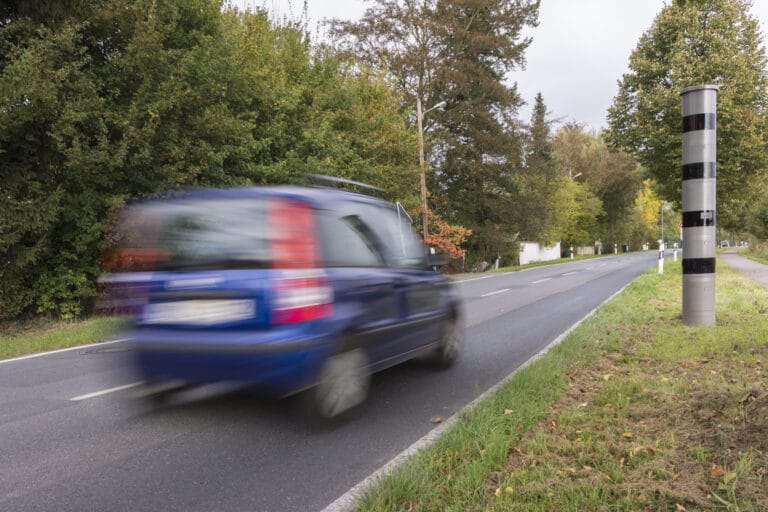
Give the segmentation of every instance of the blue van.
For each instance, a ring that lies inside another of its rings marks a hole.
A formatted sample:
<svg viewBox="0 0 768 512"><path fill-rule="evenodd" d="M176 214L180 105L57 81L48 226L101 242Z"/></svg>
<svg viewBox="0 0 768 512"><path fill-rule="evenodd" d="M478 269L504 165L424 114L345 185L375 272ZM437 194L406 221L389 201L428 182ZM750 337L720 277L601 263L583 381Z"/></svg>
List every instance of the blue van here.
<svg viewBox="0 0 768 512"><path fill-rule="evenodd" d="M437 263L426 250L403 207L366 194L326 187L267 186L250 188L187 191L165 199L135 203L123 210L106 258L114 268L128 270L103 276L118 301L127 301L136 314L130 337L136 364L149 389L170 390L163 383L203 384L219 381L237 381L253 385L278 397L301 393L309 413L320 419L332 419L349 412L366 399L371 374L418 356L428 355L438 366L447 367L456 361L463 336L459 298L449 279L431 268Z"/></svg>

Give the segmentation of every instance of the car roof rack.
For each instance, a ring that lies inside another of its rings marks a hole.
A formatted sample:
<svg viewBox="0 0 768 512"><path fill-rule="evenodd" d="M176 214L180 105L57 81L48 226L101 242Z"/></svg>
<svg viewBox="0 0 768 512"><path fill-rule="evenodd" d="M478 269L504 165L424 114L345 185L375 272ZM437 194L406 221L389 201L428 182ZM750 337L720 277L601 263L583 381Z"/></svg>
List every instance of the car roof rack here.
<svg viewBox="0 0 768 512"><path fill-rule="evenodd" d="M366 194L372 195L376 195L383 198L387 192L383 189L375 186L360 182L343 178L312 173L308 173L304 175L308 181L313 182L318 185L329 186L334 186L340 188L349 188L353 187L364 190Z"/></svg>

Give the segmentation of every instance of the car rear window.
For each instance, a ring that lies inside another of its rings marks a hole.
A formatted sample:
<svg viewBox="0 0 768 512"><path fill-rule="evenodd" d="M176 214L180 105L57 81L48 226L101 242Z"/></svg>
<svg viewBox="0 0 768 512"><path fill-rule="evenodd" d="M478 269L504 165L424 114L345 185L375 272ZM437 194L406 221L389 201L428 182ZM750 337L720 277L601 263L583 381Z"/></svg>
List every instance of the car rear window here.
<svg viewBox="0 0 768 512"><path fill-rule="evenodd" d="M105 265L114 271L154 269L161 270L191 270L264 267L270 264L271 254L267 220L267 200L260 198L216 199L148 203L128 208L121 212L108 239L109 246L105 252Z"/></svg>

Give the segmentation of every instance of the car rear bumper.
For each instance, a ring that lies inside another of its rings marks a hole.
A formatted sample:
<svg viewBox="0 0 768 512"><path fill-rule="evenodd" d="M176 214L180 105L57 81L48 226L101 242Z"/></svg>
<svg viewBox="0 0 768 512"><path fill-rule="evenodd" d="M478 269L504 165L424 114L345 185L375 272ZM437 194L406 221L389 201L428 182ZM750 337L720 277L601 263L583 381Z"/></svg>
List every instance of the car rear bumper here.
<svg viewBox="0 0 768 512"><path fill-rule="evenodd" d="M334 347L333 339L328 336L302 336L284 340L266 340L249 333L203 333L195 332L183 333L158 330L141 330L133 335L130 343L137 370L145 380L152 382L171 380L180 380L194 384L231 381L254 385L266 392L278 395L290 394L313 384L321 362Z"/></svg>

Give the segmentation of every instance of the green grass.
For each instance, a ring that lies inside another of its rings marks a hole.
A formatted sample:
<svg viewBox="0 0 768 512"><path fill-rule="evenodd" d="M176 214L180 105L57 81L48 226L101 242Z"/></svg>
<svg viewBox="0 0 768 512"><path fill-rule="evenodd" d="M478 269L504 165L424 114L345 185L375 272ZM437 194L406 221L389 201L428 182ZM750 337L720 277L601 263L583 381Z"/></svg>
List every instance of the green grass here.
<svg viewBox="0 0 768 512"><path fill-rule="evenodd" d="M5 359L17 356L97 342L117 333L122 325L123 320L116 318L94 318L85 320L71 321L50 321L38 320L32 323L9 325L4 326L0 332L0 359Z"/></svg>
<svg viewBox="0 0 768 512"><path fill-rule="evenodd" d="M739 249L739 253L753 260L764 264L768 264L768 242L761 242L752 244L748 247Z"/></svg>
<svg viewBox="0 0 768 512"><path fill-rule="evenodd" d="M646 510L721 510L768 511L768 353L768 290L745 279L722 263L717 266L717 326L687 327L681 323L681 271L679 262L666 265L664 276L651 269L542 358L520 371L499 390L467 412L433 444L380 481L357 503L360 511Z"/></svg>

